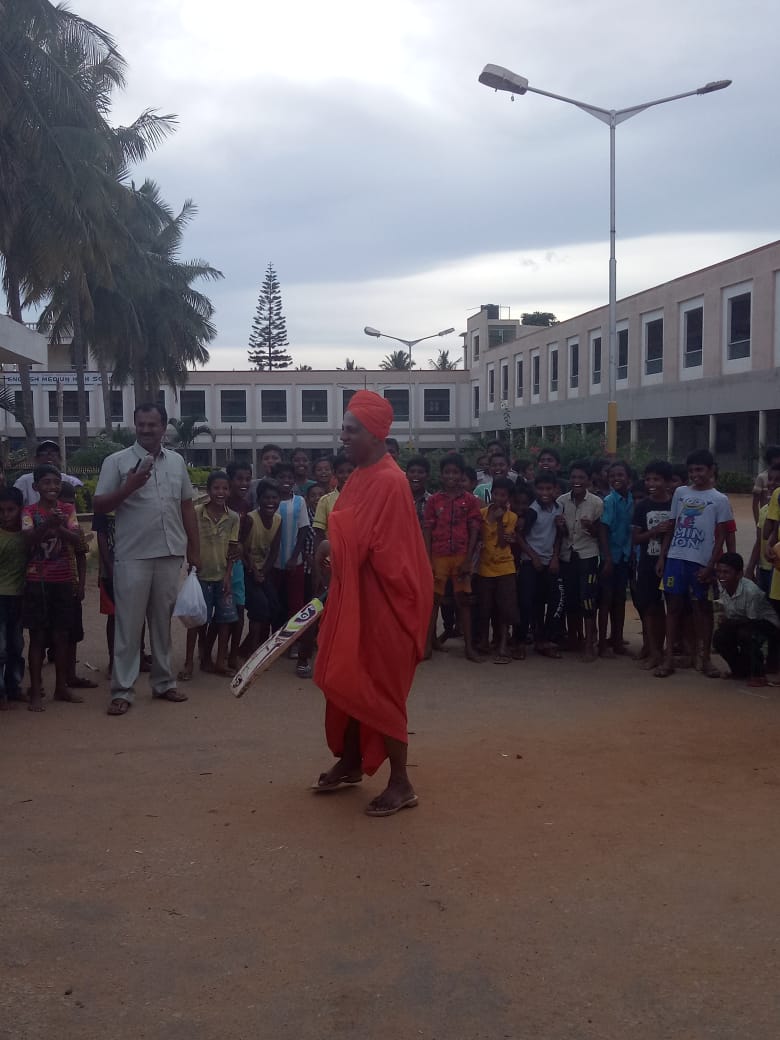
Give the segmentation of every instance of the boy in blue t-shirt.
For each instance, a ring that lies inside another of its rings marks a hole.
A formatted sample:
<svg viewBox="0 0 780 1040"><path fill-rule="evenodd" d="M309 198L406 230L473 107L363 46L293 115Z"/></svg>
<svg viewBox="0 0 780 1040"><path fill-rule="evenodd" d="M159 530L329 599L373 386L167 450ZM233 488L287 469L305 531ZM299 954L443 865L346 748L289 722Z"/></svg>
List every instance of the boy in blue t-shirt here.
<svg viewBox="0 0 780 1040"><path fill-rule="evenodd" d="M622 461L615 461L608 468L608 479L611 490L604 498L604 506L601 522L607 533L607 554L603 560L600 578L600 598L598 622L598 652L600 657L610 657L627 653L623 641L626 596L632 552L632 525L634 502L629 485L629 472L627 464ZM604 567L606 563L611 563L611 567Z"/></svg>

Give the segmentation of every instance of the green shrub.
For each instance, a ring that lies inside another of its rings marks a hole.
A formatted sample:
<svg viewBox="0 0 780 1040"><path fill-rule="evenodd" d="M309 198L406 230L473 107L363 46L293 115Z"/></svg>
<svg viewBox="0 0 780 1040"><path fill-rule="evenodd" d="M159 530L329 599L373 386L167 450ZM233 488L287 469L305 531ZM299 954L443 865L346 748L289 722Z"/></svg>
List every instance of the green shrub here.
<svg viewBox="0 0 780 1040"><path fill-rule="evenodd" d="M743 494L751 493L754 485L754 479L748 474L732 471L723 471L718 474L716 482L717 489L724 493Z"/></svg>
<svg viewBox="0 0 780 1040"><path fill-rule="evenodd" d="M68 456L67 465L75 469L83 469L94 468L99 469L104 459L110 455L122 450L122 444L102 434L92 439L91 444L84 448L80 448Z"/></svg>
<svg viewBox="0 0 780 1040"><path fill-rule="evenodd" d="M188 472L193 486L201 487L205 487L208 476L214 470L210 467L188 467Z"/></svg>

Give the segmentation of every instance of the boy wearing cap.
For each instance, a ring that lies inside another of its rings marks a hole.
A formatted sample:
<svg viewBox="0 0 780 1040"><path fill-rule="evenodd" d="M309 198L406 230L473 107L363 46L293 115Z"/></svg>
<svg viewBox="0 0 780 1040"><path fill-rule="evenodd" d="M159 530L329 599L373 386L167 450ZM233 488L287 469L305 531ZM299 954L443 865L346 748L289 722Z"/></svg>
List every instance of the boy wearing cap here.
<svg viewBox="0 0 780 1040"><path fill-rule="evenodd" d="M60 472L61 480L78 487L84 486L78 478L68 475L62 471L62 467L59 446L55 440L45 439L38 443L34 459L34 467L45 465L54 466ZM40 496L34 485L33 472L21 475L13 485L23 494L23 506L34 505L39 502Z"/></svg>

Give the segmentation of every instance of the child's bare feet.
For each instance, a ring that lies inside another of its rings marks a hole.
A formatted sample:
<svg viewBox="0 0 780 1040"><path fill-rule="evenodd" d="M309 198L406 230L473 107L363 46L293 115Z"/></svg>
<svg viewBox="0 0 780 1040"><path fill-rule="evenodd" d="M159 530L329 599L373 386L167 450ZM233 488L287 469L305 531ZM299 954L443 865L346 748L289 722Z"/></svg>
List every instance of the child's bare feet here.
<svg viewBox="0 0 780 1040"><path fill-rule="evenodd" d="M662 657L654 655L652 656L648 656L638 662L639 668L650 671L659 667L662 663Z"/></svg>
<svg viewBox="0 0 780 1040"><path fill-rule="evenodd" d="M596 647L592 644L586 642L579 660L583 663L592 663L597 660Z"/></svg>
<svg viewBox="0 0 780 1040"><path fill-rule="evenodd" d="M28 710L34 712L42 712L46 710L42 700L41 691L35 692L31 689L29 691L29 697Z"/></svg>
<svg viewBox="0 0 780 1040"><path fill-rule="evenodd" d="M53 696L53 700L71 703L84 703L84 698L66 687L59 689L55 689Z"/></svg>
<svg viewBox="0 0 780 1040"><path fill-rule="evenodd" d="M466 659L474 663L485 663L486 658L473 648L466 648L465 655Z"/></svg>

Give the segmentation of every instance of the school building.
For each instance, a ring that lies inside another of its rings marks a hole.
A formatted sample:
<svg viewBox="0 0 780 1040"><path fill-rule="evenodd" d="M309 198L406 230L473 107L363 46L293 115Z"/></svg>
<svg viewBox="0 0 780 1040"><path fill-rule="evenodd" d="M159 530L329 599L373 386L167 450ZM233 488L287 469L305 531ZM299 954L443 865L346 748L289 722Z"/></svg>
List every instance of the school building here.
<svg viewBox="0 0 780 1040"><path fill-rule="evenodd" d="M381 393L392 403L396 417L391 432L403 444L411 439L421 451L461 446L472 434L469 421L470 385L466 371L439 372L431 370L405 371L281 371L269 373L254 371L217 371L209 369L191 372L185 389L163 388L160 397L170 417L205 420L216 437L200 436L186 454L192 463L201 466L224 465L229 458L245 459L257 466L261 447L270 441L285 449L303 447L315 456L338 451L342 419L352 393L365 388ZM68 452L78 448L78 419L76 382L67 347L50 347L48 371L32 371L35 420L39 437L58 438L58 383L62 392L64 427ZM104 396L99 372L89 371L85 375L88 403L88 427L90 435L99 434L105 425ZM110 423L114 426L131 426L134 401L133 386L109 390ZM9 437L11 450L24 446L23 428L7 412L0 415L0 436ZM6 370L2 376L8 389L20 395L18 373Z"/></svg>
<svg viewBox="0 0 780 1040"><path fill-rule="evenodd" d="M647 443L655 452L679 460L696 447L710 447L723 470L755 471L762 448L780 440L780 242L775 242L617 301L617 393L620 444ZM604 306L545 328L521 325L505 308L488 304L468 319L464 342L471 387L472 418L483 434L500 435L507 427L556 436L562 427L577 425L585 431L601 428L606 418L608 394L608 309Z"/></svg>
<svg viewBox="0 0 780 1040"><path fill-rule="evenodd" d="M353 392L364 387L388 397L396 413L392 434L422 451L463 446L470 438L524 431L554 437L573 424L585 431L602 429L606 418L608 333L606 305L546 328L523 325L508 309L490 303L468 318L463 338L465 364L462 370L264 372L203 370L191 372L186 389L165 388L160 395L171 417L205 419L216 437L201 436L188 453L196 465L223 465L231 456L258 463L259 448L270 441L288 449L298 445L316 454L337 450L342 417ZM695 447L711 447L723 470L756 471L763 445L780 442L780 241L618 300L617 394L620 444L641 443L677 461ZM33 369L35 418L39 437L58 437L57 384L63 391L63 426L69 451L78 446L75 378L67 346L49 347L47 360ZM41 339L6 320L0 330L22 353L6 355L1 377L9 391L18 393L19 377L12 364L25 356L42 362ZM104 394L98 372L86 373L90 435L98 434L105 426ZM133 387L114 388L108 393L111 425L132 425ZM0 412L0 433L15 449L23 444L23 430L8 412Z"/></svg>

